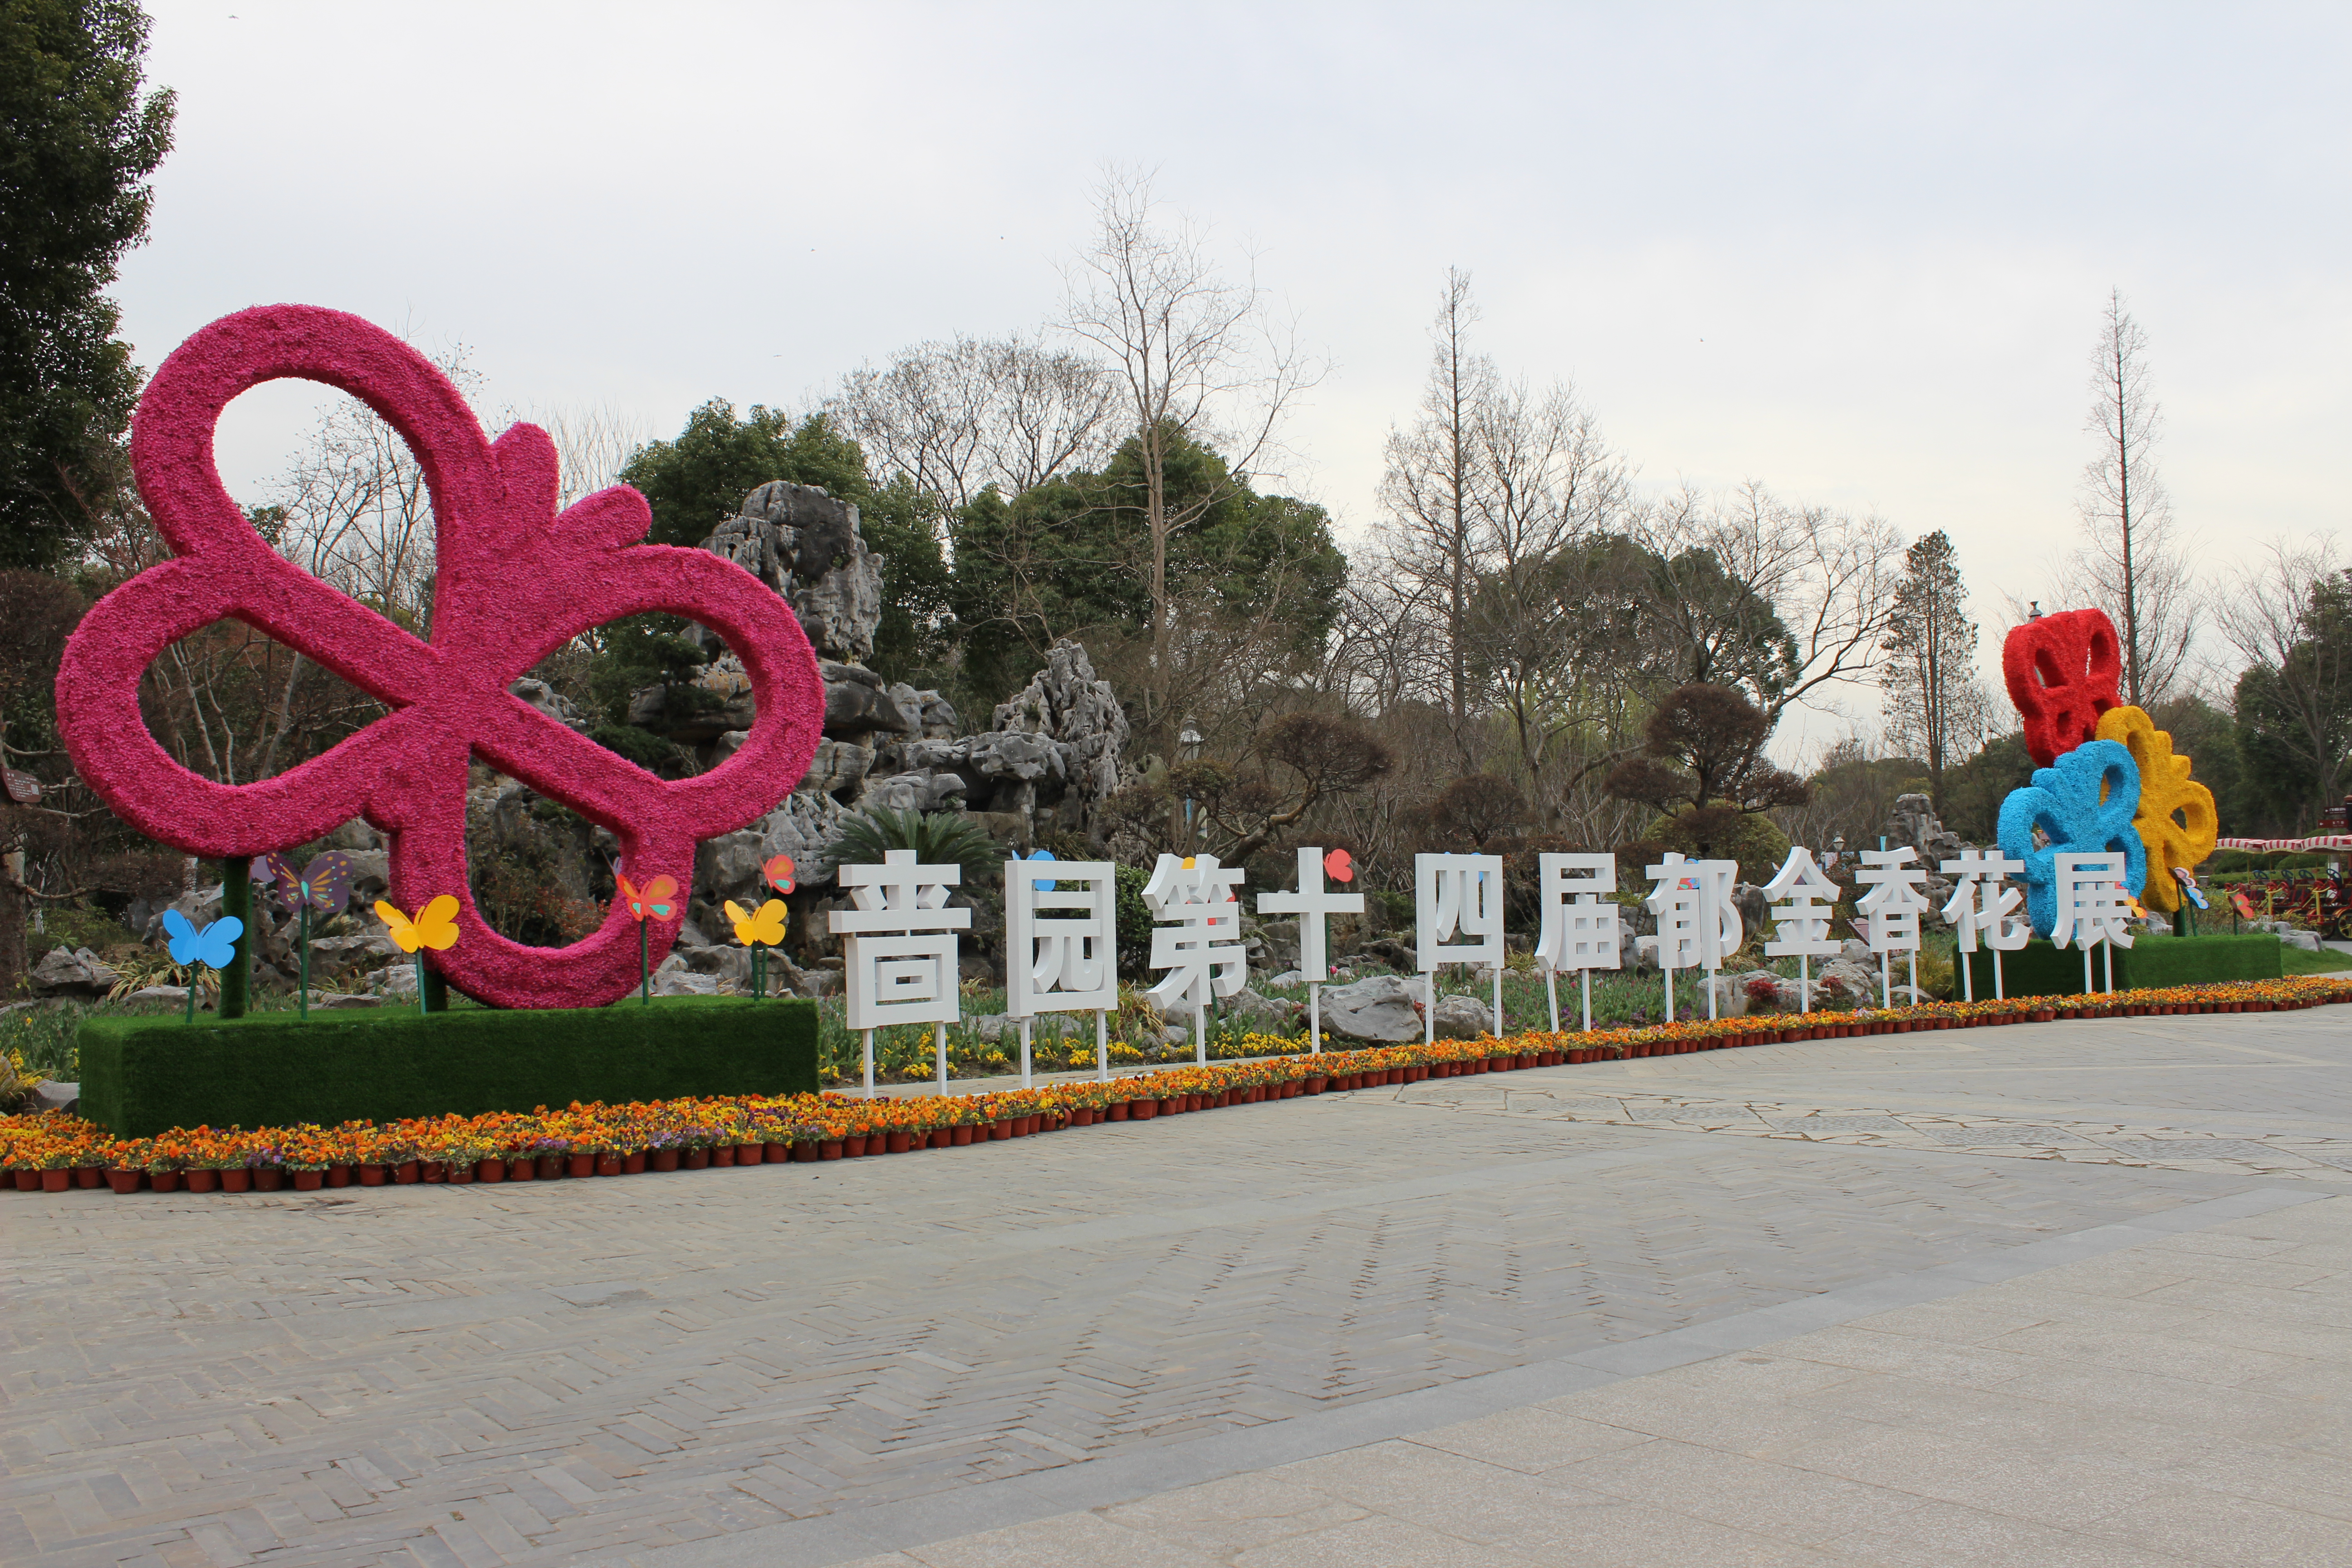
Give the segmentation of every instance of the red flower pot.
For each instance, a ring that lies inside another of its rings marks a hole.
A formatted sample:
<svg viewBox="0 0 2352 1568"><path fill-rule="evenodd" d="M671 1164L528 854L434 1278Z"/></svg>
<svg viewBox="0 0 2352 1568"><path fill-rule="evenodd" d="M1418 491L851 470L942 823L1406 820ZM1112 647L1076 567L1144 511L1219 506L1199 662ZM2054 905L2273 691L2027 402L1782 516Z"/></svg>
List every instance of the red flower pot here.
<svg viewBox="0 0 2352 1568"><path fill-rule="evenodd" d="M792 1147L789 1143L771 1142L764 1144L762 1163L783 1163L792 1157Z"/></svg>
<svg viewBox="0 0 2352 1568"><path fill-rule="evenodd" d="M643 1173L647 1168L648 1151L637 1150L627 1152L623 1158L623 1174Z"/></svg>
<svg viewBox="0 0 2352 1568"><path fill-rule="evenodd" d="M1127 1101L1117 1101L1106 1107L1106 1119L1110 1121L1124 1121L1129 1120L1129 1107Z"/></svg>
<svg viewBox="0 0 2352 1568"><path fill-rule="evenodd" d="M419 1181L421 1173L420 1162L411 1160L392 1167L392 1173L394 1183L400 1184L415 1184Z"/></svg>
<svg viewBox="0 0 2352 1568"><path fill-rule="evenodd" d="M28 1170L12 1172L16 1190L22 1192L33 1192L40 1190L42 1173L39 1170Z"/></svg>
<svg viewBox="0 0 2352 1568"><path fill-rule="evenodd" d="M674 1148L651 1151L651 1168L657 1173L676 1172L679 1167L680 1152Z"/></svg>
<svg viewBox="0 0 2352 1568"><path fill-rule="evenodd" d="M906 1152L911 1151L911 1133L893 1131L887 1134L887 1152L893 1154Z"/></svg>
<svg viewBox="0 0 2352 1568"><path fill-rule="evenodd" d="M471 1184L476 1179L476 1163L452 1163L446 1166L446 1181L451 1184Z"/></svg>
<svg viewBox="0 0 2352 1568"><path fill-rule="evenodd" d="M685 1152L681 1163L683 1169L693 1171L704 1170L710 1166L712 1151L707 1147L690 1149Z"/></svg>
<svg viewBox="0 0 2352 1568"><path fill-rule="evenodd" d="M315 1191L321 1189L324 1173L323 1170L299 1170L293 1173L293 1186L295 1191Z"/></svg>
<svg viewBox="0 0 2352 1568"><path fill-rule="evenodd" d="M1311 1075L1306 1079L1305 1092L1311 1095L1318 1095L1326 1091L1328 1085L1328 1077L1321 1075Z"/></svg>
<svg viewBox="0 0 2352 1568"><path fill-rule="evenodd" d="M195 1194L208 1194L216 1190L220 1173L213 1169L192 1169L186 1173L186 1190Z"/></svg>
<svg viewBox="0 0 2352 1568"><path fill-rule="evenodd" d="M708 1152L709 1164L715 1167L730 1168L736 1164L736 1150L732 1145L712 1147ZM575 1170L575 1173L584 1173Z"/></svg>
<svg viewBox="0 0 2352 1568"><path fill-rule="evenodd" d="M739 1144L736 1149L736 1163L739 1167L761 1165L765 1163L764 1146L757 1142Z"/></svg>
<svg viewBox="0 0 2352 1568"><path fill-rule="evenodd" d="M1027 1137L1035 1131L1035 1116L1024 1116L1011 1119L1010 1129L1010 1135L1015 1138ZM1162 1112L1166 1111L1167 1106L1166 1102L1162 1102Z"/></svg>
<svg viewBox="0 0 2352 1568"><path fill-rule="evenodd" d="M528 1156L511 1155L506 1161L506 1179L510 1182L531 1181L537 1179L537 1165L535 1160Z"/></svg>
<svg viewBox="0 0 2352 1568"><path fill-rule="evenodd" d="M503 1183L507 1177L507 1162L501 1158L484 1158L476 1163L476 1179L482 1183Z"/></svg>
<svg viewBox="0 0 2352 1568"><path fill-rule="evenodd" d="M446 1163L437 1161L430 1161L423 1163L422 1180L427 1184L445 1183L448 1175L448 1168Z"/></svg>
<svg viewBox="0 0 2352 1568"><path fill-rule="evenodd" d="M104 1184L104 1166L82 1166L74 1168L73 1173L77 1185L82 1188L97 1188Z"/></svg>
<svg viewBox="0 0 2352 1568"><path fill-rule="evenodd" d="M149 1173L152 1190L160 1194L169 1194L178 1191L182 1179L182 1173L177 1171L159 1171Z"/></svg>
<svg viewBox="0 0 2352 1568"><path fill-rule="evenodd" d="M1155 1099L1139 1099L1129 1103L1130 1120L1151 1120L1158 1116L1160 1103Z"/></svg>
<svg viewBox="0 0 2352 1568"><path fill-rule="evenodd" d="M347 1187L352 1181L352 1167L347 1163L330 1164L326 1170L326 1186L332 1188Z"/></svg>
<svg viewBox="0 0 2352 1568"><path fill-rule="evenodd" d="M818 1158L817 1143L813 1141L796 1142L790 1146L789 1155L793 1161L813 1162Z"/></svg>
<svg viewBox="0 0 2352 1568"><path fill-rule="evenodd" d="M1081 1108L1071 1110L1071 1125L1083 1128L1093 1125L1096 1113L1092 1108ZM959 1142L968 1142L968 1139L960 1139Z"/></svg>
<svg viewBox="0 0 2352 1568"><path fill-rule="evenodd" d="M842 1143L838 1141L821 1141L818 1145L819 1160L839 1160L842 1156ZM869 1137L869 1152L871 1140Z"/></svg>
<svg viewBox="0 0 2352 1568"><path fill-rule="evenodd" d="M973 1127L969 1124L960 1124L950 1130L951 1146L968 1146L972 1141Z"/></svg>
<svg viewBox="0 0 2352 1568"><path fill-rule="evenodd" d="M618 1176L624 1173L624 1163L621 1156L614 1152L604 1152L595 1157L595 1173L600 1176Z"/></svg>
<svg viewBox="0 0 2352 1568"><path fill-rule="evenodd" d="M565 1173L572 1177L583 1178L591 1176L594 1173L595 1157L593 1152L570 1152L564 1159Z"/></svg>
<svg viewBox="0 0 2352 1568"><path fill-rule="evenodd" d="M105 1179L111 1191L118 1194L132 1194L138 1191L144 1173L138 1169L110 1169L105 1172Z"/></svg>
<svg viewBox="0 0 2352 1568"><path fill-rule="evenodd" d="M44 1170L39 1173L41 1190L46 1194L62 1193L69 1189L74 1173L68 1169Z"/></svg>
<svg viewBox="0 0 2352 1568"><path fill-rule="evenodd" d="M222 1169L218 1173L222 1191L232 1194L242 1194L249 1191L251 1184L251 1171L241 1167Z"/></svg>
<svg viewBox="0 0 2352 1568"><path fill-rule="evenodd" d="M844 1158L855 1158L882 1152L882 1138L878 1134L852 1136L843 1140Z"/></svg>

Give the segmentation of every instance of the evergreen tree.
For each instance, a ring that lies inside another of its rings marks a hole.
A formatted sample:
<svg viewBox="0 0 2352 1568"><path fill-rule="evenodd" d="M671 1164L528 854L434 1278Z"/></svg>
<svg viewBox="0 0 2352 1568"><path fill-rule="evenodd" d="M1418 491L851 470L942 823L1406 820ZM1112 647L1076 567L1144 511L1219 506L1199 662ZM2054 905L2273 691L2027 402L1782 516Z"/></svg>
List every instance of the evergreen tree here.
<svg viewBox="0 0 2352 1568"><path fill-rule="evenodd" d="M64 559L124 469L118 457L142 379L127 344L114 337L120 312L101 293L114 279L121 256L145 237L152 196L145 182L171 147L173 98L168 89L141 96L149 18L131 0L12 0L0 10L0 566L50 567Z"/></svg>
<svg viewBox="0 0 2352 1568"><path fill-rule="evenodd" d="M1883 679L1884 711L1889 746L1925 762L1939 805L1946 768L1969 753L1984 729L1989 705L1975 669L1979 626L1966 616L1966 590L1950 540L1941 530L1922 537L1909 548L1883 648L1891 657Z"/></svg>

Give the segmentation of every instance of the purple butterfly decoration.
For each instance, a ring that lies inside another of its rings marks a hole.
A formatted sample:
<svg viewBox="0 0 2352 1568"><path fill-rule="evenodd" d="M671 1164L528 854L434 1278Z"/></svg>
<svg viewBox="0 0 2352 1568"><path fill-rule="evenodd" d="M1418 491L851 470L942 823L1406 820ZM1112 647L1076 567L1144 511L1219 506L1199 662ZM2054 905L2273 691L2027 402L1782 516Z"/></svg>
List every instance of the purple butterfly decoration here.
<svg viewBox="0 0 2352 1568"><path fill-rule="evenodd" d="M290 912L310 907L330 913L340 912L348 905L357 869L347 853L332 849L315 858L298 874L283 855L272 852L264 862L274 881L273 894Z"/></svg>

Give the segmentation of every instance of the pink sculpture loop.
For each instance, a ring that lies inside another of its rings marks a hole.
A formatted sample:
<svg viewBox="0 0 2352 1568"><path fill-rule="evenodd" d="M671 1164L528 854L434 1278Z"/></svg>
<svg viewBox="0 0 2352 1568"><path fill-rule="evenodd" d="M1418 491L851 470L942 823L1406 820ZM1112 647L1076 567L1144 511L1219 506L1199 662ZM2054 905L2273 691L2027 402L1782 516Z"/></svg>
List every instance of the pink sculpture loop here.
<svg viewBox="0 0 2352 1568"><path fill-rule="evenodd" d="M790 607L750 574L706 551L638 544L651 521L642 495L616 485L557 513L558 457L543 430L519 424L490 443L457 389L415 351L358 317L284 304L245 310L205 326L166 359L140 402L131 458L146 505L176 555L108 594L73 633L60 668L57 701L66 744L79 774L138 831L194 855L254 856L320 837L357 816L390 835L394 900L411 906L443 892L458 896L463 940L435 961L454 986L483 1002L508 1006L603 1005L636 988L639 959L635 923L618 910L588 939L559 951L525 947L488 931L469 899L464 841L467 765L471 753L614 832L633 875L669 874L690 885L696 841L736 829L771 808L803 775L818 742L825 698L812 649ZM430 643L422 641L275 553L225 492L213 461L214 427L227 403L257 384L289 376L320 381L360 397L398 430L422 463L436 515L437 575ZM717 632L745 664L758 714L748 741L732 758L699 778L664 783L510 696L507 687L568 639L607 620L649 610L688 616ZM226 616L246 621L391 705L396 711L276 779L231 787L201 778L173 761L142 722L137 689L148 664L173 641ZM666 951L675 926L654 935Z"/></svg>

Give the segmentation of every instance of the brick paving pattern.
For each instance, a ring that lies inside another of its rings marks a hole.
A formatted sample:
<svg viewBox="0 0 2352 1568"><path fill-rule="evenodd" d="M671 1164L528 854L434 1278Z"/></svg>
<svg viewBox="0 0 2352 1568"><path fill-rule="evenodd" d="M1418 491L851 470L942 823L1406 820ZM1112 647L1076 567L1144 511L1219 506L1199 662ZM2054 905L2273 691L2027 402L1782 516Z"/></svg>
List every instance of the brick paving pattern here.
<svg viewBox="0 0 2352 1568"><path fill-rule="evenodd" d="M2344 1012L2115 1021L1765 1047L1286 1102L900 1158L611 1180L272 1196L0 1195L11 1286L0 1329L0 1560L11 1564L514 1563L602 1560L1137 1455L1475 1379L2265 1186L2352 1183Z"/></svg>

